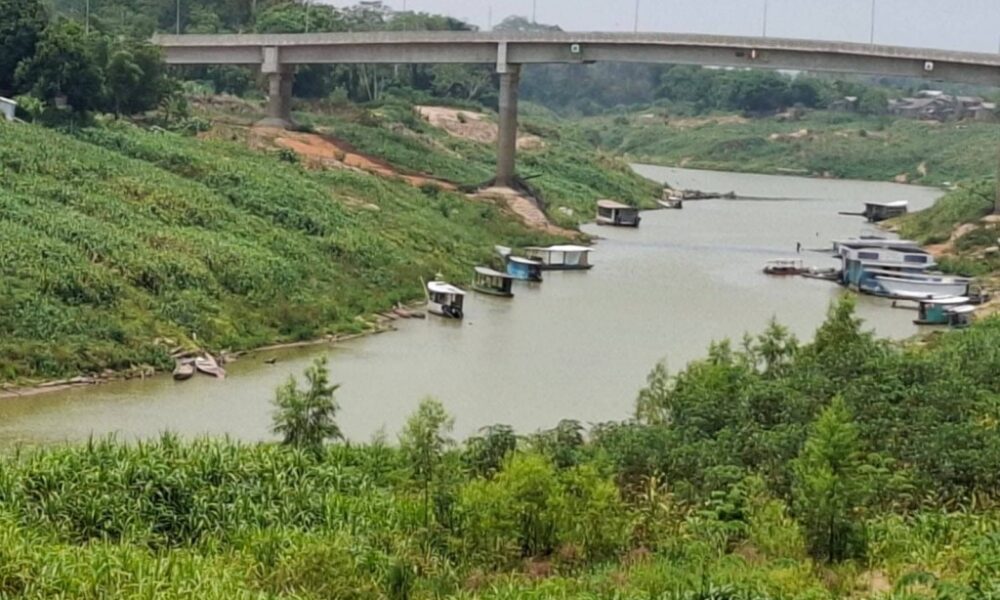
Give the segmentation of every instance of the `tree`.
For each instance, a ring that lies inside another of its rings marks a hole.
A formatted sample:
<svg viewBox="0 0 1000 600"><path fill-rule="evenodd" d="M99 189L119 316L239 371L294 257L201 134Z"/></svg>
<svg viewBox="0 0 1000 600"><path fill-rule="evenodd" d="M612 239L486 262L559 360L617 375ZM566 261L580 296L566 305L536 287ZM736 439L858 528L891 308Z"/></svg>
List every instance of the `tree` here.
<svg viewBox="0 0 1000 600"><path fill-rule="evenodd" d="M38 0L0 0L0 91L6 91L12 94L20 90L15 85L15 72L19 63L35 54L36 45L48 21L48 14L43 3Z"/></svg>
<svg viewBox="0 0 1000 600"><path fill-rule="evenodd" d="M863 475L864 466L857 429L844 401L838 397L820 415L814 424L800 456L793 462L793 495L797 514L804 528L813 554L833 562L849 558L862 544L862 526L857 516L869 492Z"/></svg>
<svg viewBox="0 0 1000 600"><path fill-rule="evenodd" d="M420 404L416 412L409 417L400 437L401 449L410 467L412 475L421 487L424 505L424 524L428 526L430 518L430 500L431 488L437 477L439 467L446 449L453 445L453 441L448 434L452 431L454 422L437 399L425 398Z"/></svg>
<svg viewBox="0 0 1000 600"><path fill-rule="evenodd" d="M45 101L50 101L62 95L75 112L83 112L101 106L103 87L103 73L88 46L82 28L74 22L65 22L47 28L37 45L35 54L30 58L21 62L16 71L15 78L18 86L30 90L33 95Z"/></svg>
<svg viewBox="0 0 1000 600"><path fill-rule="evenodd" d="M294 376L290 376L289 380L277 390L274 402L276 409L273 416L273 432L283 436L283 444L306 449L317 454L321 452L325 440L343 440L343 435L335 419L339 406L334 397L335 392L340 386L329 384L328 359L324 356L316 359L304 372L309 388L300 390Z"/></svg>
<svg viewBox="0 0 1000 600"><path fill-rule="evenodd" d="M517 448L517 437L512 428L506 425L494 425L480 429L480 435L469 438L465 443L466 447L463 456L463 461L477 476L491 477L500 471L507 456Z"/></svg>

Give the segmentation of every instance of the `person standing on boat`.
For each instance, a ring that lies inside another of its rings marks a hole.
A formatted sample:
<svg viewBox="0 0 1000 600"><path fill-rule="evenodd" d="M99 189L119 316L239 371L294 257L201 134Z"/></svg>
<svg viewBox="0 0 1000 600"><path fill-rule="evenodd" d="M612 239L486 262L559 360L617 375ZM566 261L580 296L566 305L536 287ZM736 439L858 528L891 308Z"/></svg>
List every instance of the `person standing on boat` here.
<svg viewBox="0 0 1000 600"><path fill-rule="evenodd" d="M796 251L797 253L801 253L802 246L801 242L797 242L796 247Z"/></svg>

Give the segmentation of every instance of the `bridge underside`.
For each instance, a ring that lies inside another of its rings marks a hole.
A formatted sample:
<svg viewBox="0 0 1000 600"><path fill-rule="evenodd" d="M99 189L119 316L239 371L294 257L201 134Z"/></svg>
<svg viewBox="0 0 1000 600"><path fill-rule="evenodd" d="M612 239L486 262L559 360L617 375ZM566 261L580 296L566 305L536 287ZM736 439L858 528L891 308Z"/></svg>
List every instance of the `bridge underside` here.
<svg viewBox="0 0 1000 600"><path fill-rule="evenodd" d="M296 64L492 64L500 75L500 90L497 185L511 185L514 176L517 127L518 86L521 66L531 64L613 62L708 65L726 67L871 74L977 84L1000 87L1000 55L842 43L793 40L664 34L611 34L591 33L497 34L465 32L382 32L350 34L193 35L157 36L153 41L164 49L166 63L177 65L231 64L259 67L269 80L268 125L291 126L291 76Z"/></svg>

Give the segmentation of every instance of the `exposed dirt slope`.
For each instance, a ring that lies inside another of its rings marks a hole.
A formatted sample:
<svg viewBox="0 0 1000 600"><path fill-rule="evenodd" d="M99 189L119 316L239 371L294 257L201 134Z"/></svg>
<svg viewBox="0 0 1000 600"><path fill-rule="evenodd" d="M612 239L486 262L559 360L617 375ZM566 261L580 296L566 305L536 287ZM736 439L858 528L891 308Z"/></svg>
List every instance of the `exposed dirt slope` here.
<svg viewBox="0 0 1000 600"><path fill-rule="evenodd" d="M433 126L441 128L453 136L481 143L495 143L498 135L498 125L487 119L485 114L472 111L445 107L419 106L414 106L419 114ZM530 150L544 147L544 141L536 135L522 134L517 137L517 149L522 150Z"/></svg>

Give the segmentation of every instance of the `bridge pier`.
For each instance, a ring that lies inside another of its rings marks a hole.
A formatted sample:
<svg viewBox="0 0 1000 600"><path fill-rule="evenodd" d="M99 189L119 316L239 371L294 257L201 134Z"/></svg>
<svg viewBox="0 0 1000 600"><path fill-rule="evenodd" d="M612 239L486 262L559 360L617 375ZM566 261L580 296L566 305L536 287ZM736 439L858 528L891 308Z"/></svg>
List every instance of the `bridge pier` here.
<svg viewBox="0 0 1000 600"><path fill-rule="evenodd" d="M500 66L499 121L497 155L496 186L509 187L514 183L517 136L517 121L520 69L520 65L513 65L505 64Z"/></svg>
<svg viewBox="0 0 1000 600"><path fill-rule="evenodd" d="M291 116L292 85L294 74L292 66L282 64L280 57L280 47L271 46L262 48L263 59L261 70L268 80L268 89L267 116L256 124L259 126L285 128L290 129L295 126Z"/></svg>

